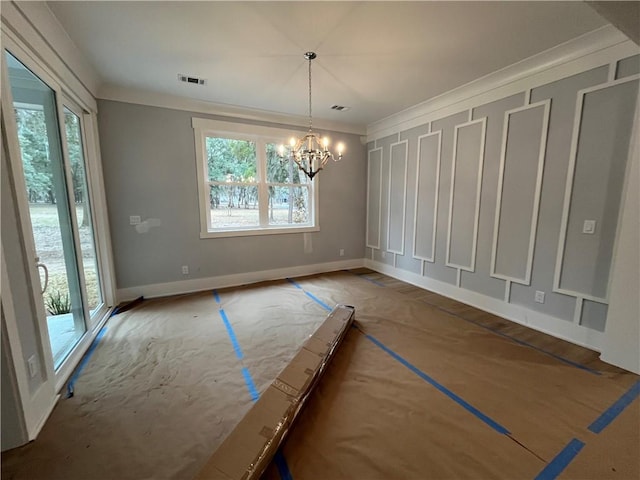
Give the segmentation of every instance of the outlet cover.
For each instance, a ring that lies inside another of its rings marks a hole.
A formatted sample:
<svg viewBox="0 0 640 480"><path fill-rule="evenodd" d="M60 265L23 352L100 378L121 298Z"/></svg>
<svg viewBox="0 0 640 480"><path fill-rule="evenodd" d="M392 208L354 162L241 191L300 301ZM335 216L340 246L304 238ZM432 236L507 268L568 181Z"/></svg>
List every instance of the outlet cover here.
<svg viewBox="0 0 640 480"><path fill-rule="evenodd" d="M185 265L186 266L182 266L182 274L186 275L189 274L189 267Z"/></svg>
<svg viewBox="0 0 640 480"><path fill-rule="evenodd" d="M339 255L342 256L344 256L345 252L344 249L340 249L339 251Z"/></svg>
<svg viewBox="0 0 640 480"><path fill-rule="evenodd" d="M141 223L141 217L139 216L131 216L130 215L129 220L130 225L137 225Z"/></svg>
<svg viewBox="0 0 640 480"><path fill-rule="evenodd" d="M596 222L595 220L585 220L583 225L583 229L582 233L585 234L595 234Z"/></svg>
<svg viewBox="0 0 640 480"><path fill-rule="evenodd" d="M545 301L545 292L541 291L536 291L535 294L535 302L540 303L544 303Z"/></svg>
<svg viewBox="0 0 640 480"><path fill-rule="evenodd" d="M36 377L36 376L38 372L38 366L37 359L35 355L32 355L28 360L28 368L31 379L32 378Z"/></svg>

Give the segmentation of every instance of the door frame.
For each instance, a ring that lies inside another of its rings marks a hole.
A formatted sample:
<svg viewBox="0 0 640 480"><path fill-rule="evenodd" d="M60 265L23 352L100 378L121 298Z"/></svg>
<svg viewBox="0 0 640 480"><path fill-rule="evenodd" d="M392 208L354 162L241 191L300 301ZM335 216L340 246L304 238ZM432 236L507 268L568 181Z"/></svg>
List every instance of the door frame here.
<svg viewBox="0 0 640 480"><path fill-rule="evenodd" d="M115 305L115 278L97 132L97 117L95 109L85 104L58 80L59 76L52 72L3 24L1 55L6 49L53 90L55 94L66 180L70 186L70 171L65 167L69 159L67 149L64 122L64 103L80 109L87 184L94 231L94 239L104 305L93 317L87 316L87 331L55 373L48 332L46 314L40 286L39 273L33 260L36 254L15 120L13 113L13 104L6 62L2 59L2 120L5 127L10 181L14 189L22 251L26 262L24 268L27 279L31 284L30 299L38 318L34 322L39 338L43 383L32 395L28 388L28 376L19 338L15 314L5 310L5 318L11 349L29 440L35 439L55 404L56 394L64 385L108 318ZM3 305L9 298L10 286L3 276L2 287ZM77 218L72 207L72 220L75 224L73 235L78 246ZM79 274L84 288L84 272L79 262ZM80 248L76 248L76 258L81 255ZM73 200L73 191L68 187L68 193Z"/></svg>

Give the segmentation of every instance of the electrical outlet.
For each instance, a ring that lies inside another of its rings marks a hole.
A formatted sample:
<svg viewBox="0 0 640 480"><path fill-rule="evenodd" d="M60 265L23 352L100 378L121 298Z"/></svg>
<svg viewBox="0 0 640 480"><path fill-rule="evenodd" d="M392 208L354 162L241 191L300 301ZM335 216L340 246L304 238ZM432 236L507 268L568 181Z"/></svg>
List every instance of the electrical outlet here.
<svg viewBox="0 0 640 480"><path fill-rule="evenodd" d="M535 302L540 303L544 303L545 301L545 292L541 291L536 291L535 294Z"/></svg>
<svg viewBox="0 0 640 480"><path fill-rule="evenodd" d="M31 379L32 378L36 377L36 376L38 372L38 366L37 359L35 355L32 355L28 360L28 368Z"/></svg>
<svg viewBox="0 0 640 480"><path fill-rule="evenodd" d="M137 225L141 223L141 217L139 216L135 216L135 215L129 217L129 221L130 225Z"/></svg>
<svg viewBox="0 0 640 480"><path fill-rule="evenodd" d="M345 252L344 249L340 249L339 252L339 256L344 256Z"/></svg>
<svg viewBox="0 0 640 480"><path fill-rule="evenodd" d="M189 274L189 267L187 265L183 265L185 266L182 266L182 274L185 275Z"/></svg>
<svg viewBox="0 0 640 480"><path fill-rule="evenodd" d="M596 225L596 221L594 220L585 220L583 226L582 234L594 234L595 232Z"/></svg>
<svg viewBox="0 0 640 480"><path fill-rule="evenodd" d="M386 253L385 251L381 251L381 256L383 259L386 258Z"/></svg>

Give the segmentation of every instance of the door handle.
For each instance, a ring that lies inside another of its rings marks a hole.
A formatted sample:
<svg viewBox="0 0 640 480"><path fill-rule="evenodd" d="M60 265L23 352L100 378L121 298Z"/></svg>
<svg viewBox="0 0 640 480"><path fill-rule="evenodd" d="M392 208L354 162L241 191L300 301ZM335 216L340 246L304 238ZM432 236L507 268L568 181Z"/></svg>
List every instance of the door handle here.
<svg viewBox="0 0 640 480"><path fill-rule="evenodd" d="M45 274L45 279L44 286L41 292L43 295L47 288L49 279L48 269L44 263L39 262L39 258L36 259L37 263L37 269L41 268L44 270Z"/></svg>

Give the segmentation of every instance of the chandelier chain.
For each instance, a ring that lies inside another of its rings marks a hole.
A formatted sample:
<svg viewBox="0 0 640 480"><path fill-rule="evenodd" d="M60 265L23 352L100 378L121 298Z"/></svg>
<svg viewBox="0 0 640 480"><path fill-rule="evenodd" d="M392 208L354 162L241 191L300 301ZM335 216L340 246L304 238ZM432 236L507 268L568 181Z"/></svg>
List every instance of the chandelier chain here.
<svg viewBox="0 0 640 480"><path fill-rule="evenodd" d="M309 90L309 130L311 133L312 129L312 87L311 70L311 66L312 58L309 58L308 62Z"/></svg>

